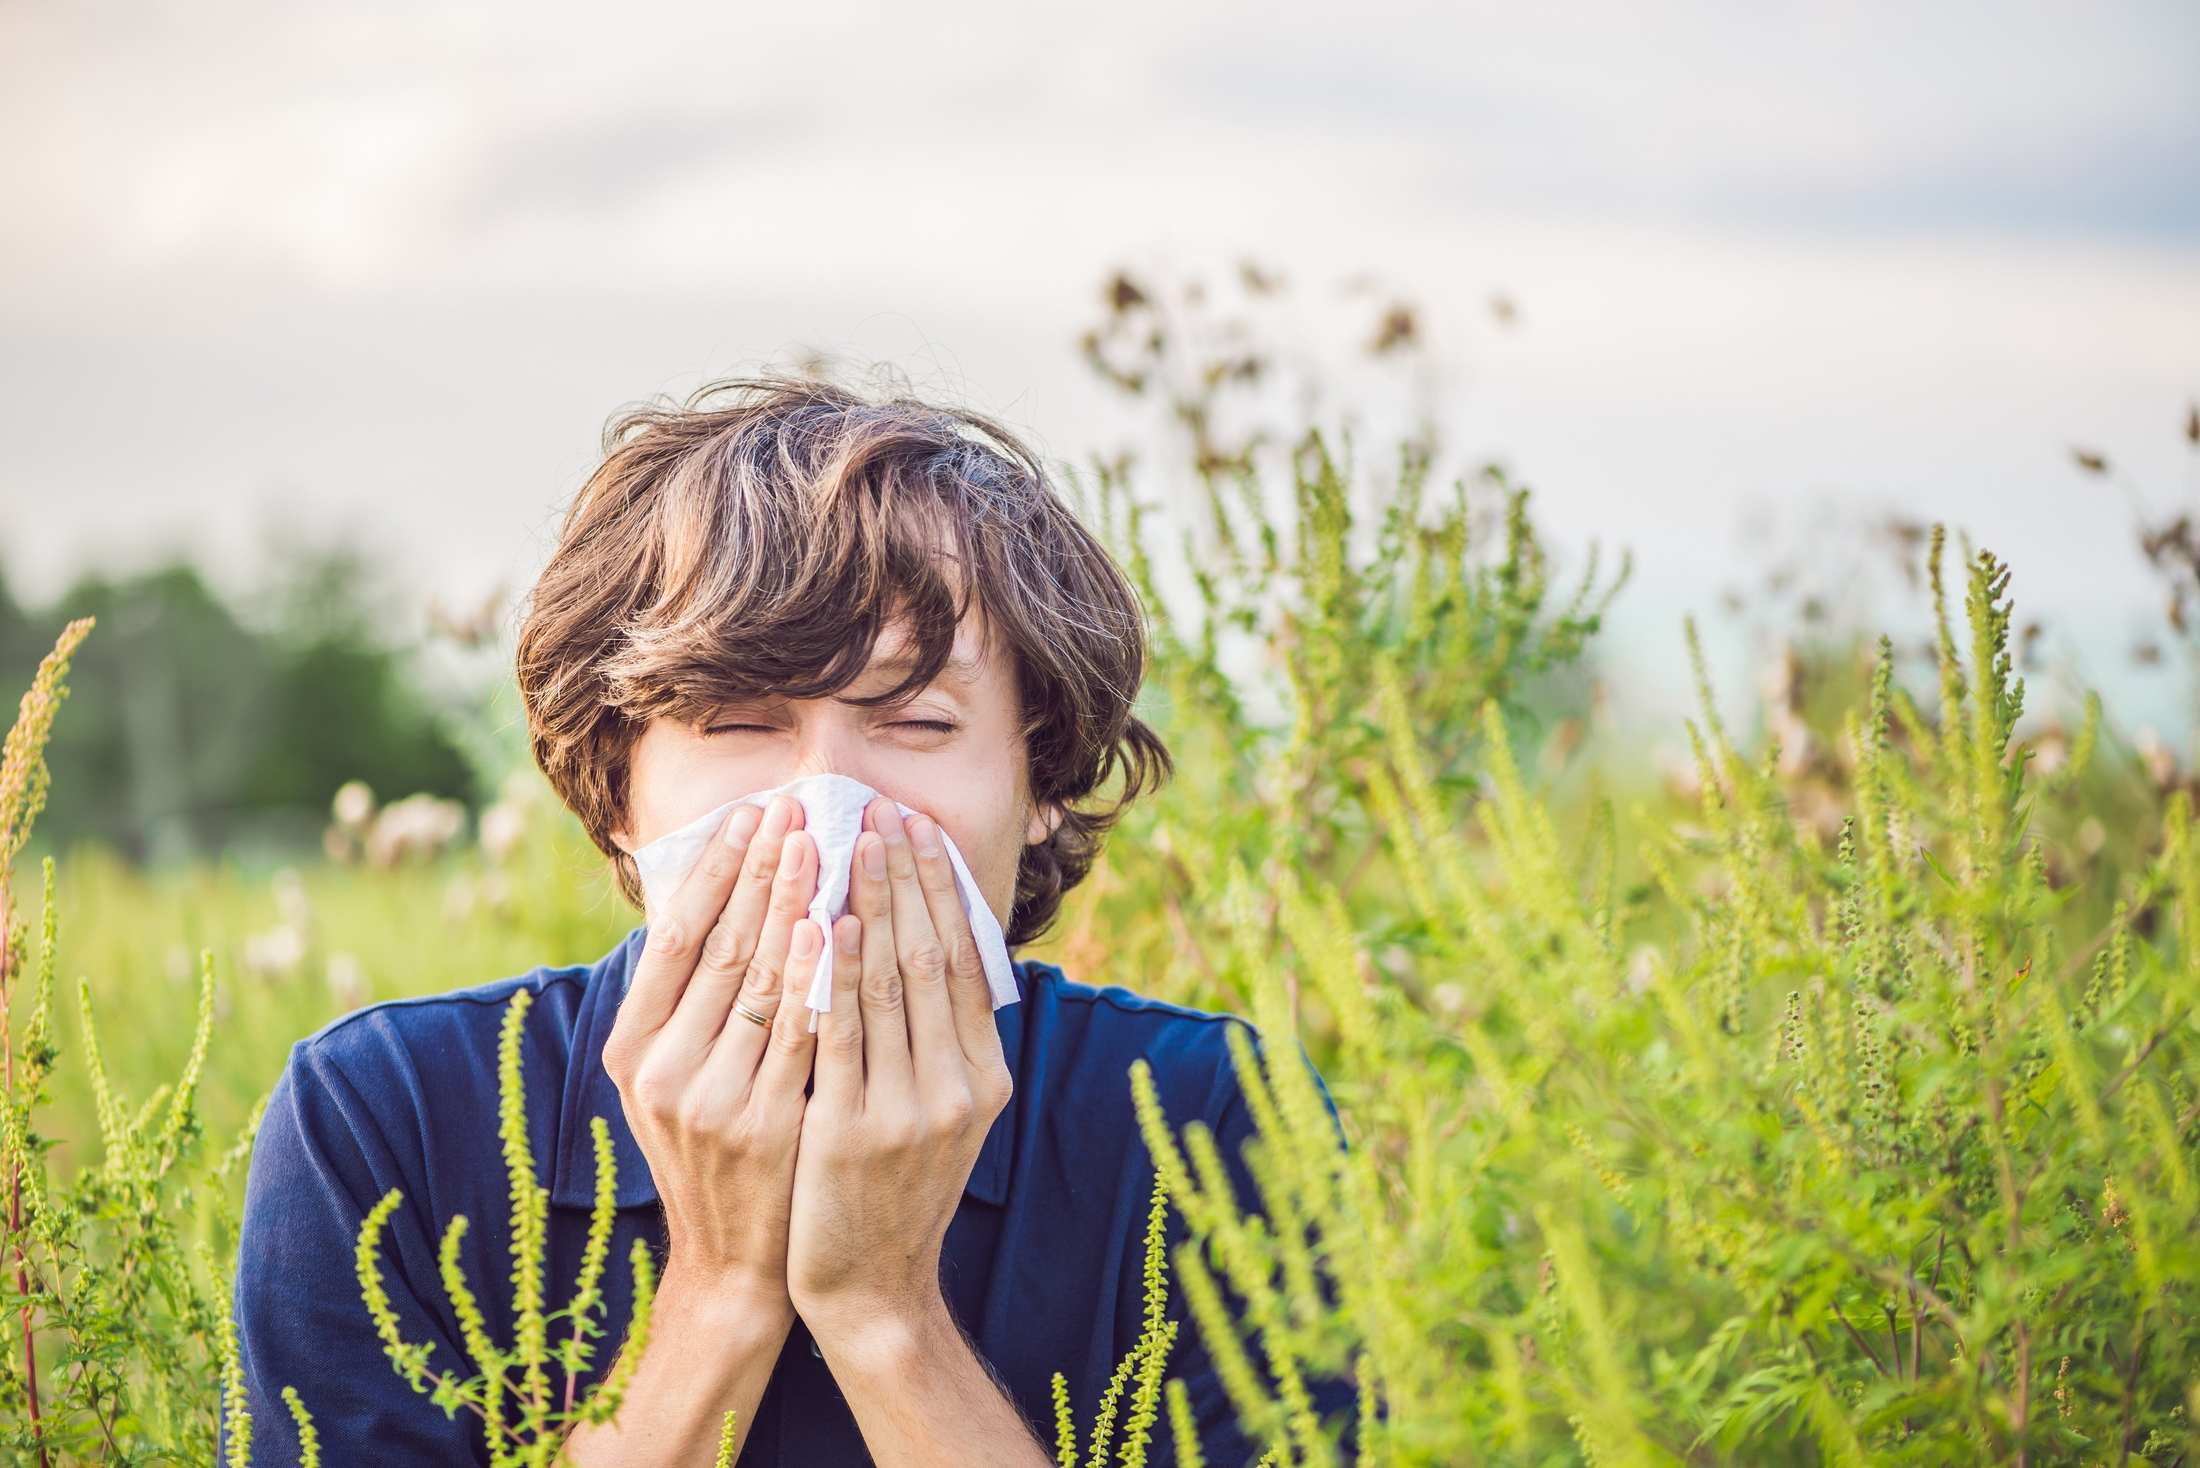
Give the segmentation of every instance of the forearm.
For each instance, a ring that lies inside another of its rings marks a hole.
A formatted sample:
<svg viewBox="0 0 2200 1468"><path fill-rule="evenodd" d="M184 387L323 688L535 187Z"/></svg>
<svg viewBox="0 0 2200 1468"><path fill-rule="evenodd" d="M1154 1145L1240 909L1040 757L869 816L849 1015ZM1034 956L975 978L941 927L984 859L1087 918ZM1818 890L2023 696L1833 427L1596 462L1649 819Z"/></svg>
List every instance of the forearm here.
<svg viewBox="0 0 2200 1468"><path fill-rule="evenodd" d="M873 1460L903 1468L962 1468L974 1462L993 1468L1053 1468L1054 1454L1035 1437L1020 1411L963 1334L943 1301L912 1319L879 1319L844 1328L810 1326L826 1361L848 1402Z"/></svg>
<svg viewBox="0 0 2200 1468"><path fill-rule="evenodd" d="M581 1424L568 1433L557 1461L581 1468L637 1468L641 1465L706 1468L715 1461L726 1410L736 1411L736 1456L748 1437L759 1403L793 1324L791 1306L769 1307L683 1279L674 1262L655 1298L647 1345L613 1421L599 1425Z"/></svg>

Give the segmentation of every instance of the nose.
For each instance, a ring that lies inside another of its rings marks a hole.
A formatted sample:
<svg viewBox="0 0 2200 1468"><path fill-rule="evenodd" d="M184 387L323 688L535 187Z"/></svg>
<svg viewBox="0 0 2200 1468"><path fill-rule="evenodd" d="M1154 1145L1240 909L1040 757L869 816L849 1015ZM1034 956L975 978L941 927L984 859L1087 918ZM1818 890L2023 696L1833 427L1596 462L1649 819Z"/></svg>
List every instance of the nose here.
<svg viewBox="0 0 2200 1468"><path fill-rule="evenodd" d="M873 753L860 730L842 727L843 721L827 717L810 720L805 726L797 742L792 769L784 775L781 784L818 774L833 774L856 780L885 794L881 781L887 777L884 771L876 768Z"/></svg>

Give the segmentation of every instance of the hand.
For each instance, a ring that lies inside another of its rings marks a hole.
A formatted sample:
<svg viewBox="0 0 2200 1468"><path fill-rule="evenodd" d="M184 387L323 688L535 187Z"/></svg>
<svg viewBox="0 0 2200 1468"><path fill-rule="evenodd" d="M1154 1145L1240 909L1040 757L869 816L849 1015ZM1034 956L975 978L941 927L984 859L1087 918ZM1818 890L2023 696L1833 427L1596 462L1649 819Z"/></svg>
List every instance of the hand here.
<svg viewBox="0 0 2200 1468"><path fill-rule="evenodd" d="M816 1037L809 1033L804 999L816 962L817 925L802 919L816 890L816 857L799 802L780 795L765 812L741 805L649 928L646 943L602 1053L631 1128L652 1170L665 1210L669 1250L665 1281L723 1300L752 1304L782 1329L791 1329L794 1312L785 1274L793 1173ZM736 997L773 1020L768 1030L732 1011ZM806 957L796 929L807 929L812 940Z"/></svg>
<svg viewBox="0 0 2200 1468"><path fill-rule="evenodd" d="M851 910L834 924L833 1006L819 1017L812 1094L804 1115L795 1175L787 1286L798 1313L820 1339L870 1324L908 1320L940 1306L939 1263L944 1236L988 1131L1013 1093L988 986L951 865L933 822L917 815L906 829L892 799L871 802L851 867Z"/></svg>

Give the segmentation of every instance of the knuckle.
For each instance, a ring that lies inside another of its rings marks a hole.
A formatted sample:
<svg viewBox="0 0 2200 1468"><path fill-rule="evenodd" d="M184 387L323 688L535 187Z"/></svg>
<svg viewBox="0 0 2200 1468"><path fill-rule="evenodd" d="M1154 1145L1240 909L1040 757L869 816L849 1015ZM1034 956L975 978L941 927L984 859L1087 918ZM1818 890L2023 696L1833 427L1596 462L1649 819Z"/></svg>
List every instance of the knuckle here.
<svg viewBox="0 0 2200 1468"><path fill-rule="evenodd" d="M951 973L973 973L982 966L974 938L958 934L948 941L947 963Z"/></svg>
<svg viewBox="0 0 2200 1468"><path fill-rule="evenodd" d="M774 1025L770 1043L783 1056L798 1057L809 1047L812 1038L806 1031L807 1020L805 1015L790 1014L788 1018Z"/></svg>
<svg viewBox="0 0 2200 1468"><path fill-rule="evenodd" d="M911 978L929 983L943 979L948 968L946 950L936 940L920 939L912 944L904 960L903 966Z"/></svg>
<svg viewBox="0 0 2200 1468"><path fill-rule="evenodd" d="M967 1129L976 1116L976 1101L966 1088L951 1093L941 1100L938 1111L939 1125L944 1132L951 1135L959 1134Z"/></svg>
<svg viewBox="0 0 2200 1468"><path fill-rule="evenodd" d="M863 1041L862 1030L852 1025L837 1025L827 1033L821 1032L836 1054L847 1056L861 1056Z"/></svg>
<svg viewBox="0 0 2200 1468"><path fill-rule="evenodd" d="M721 922L714 928L702 947L701 960L715 970L731 972L737 967L739 960L740 934L730 922Z"/></svg>
<svg viewBox="0 0 2200 1468"><path fill-rule="evenodd" d="M776 994L782 987L784 980L782 965L760 956L752 957L746 976L745 989L762 994Z"/></svg>
<svg viewBox="0 0 2200 1468"><path fill-rule="evenodd" d="M670 959L686 957L695 940L693 925L677 915L671 915L649 930L647 948Z"/></svg>
<svg viewBox="0 0 2200 1468"><path fill-rule="evenodd" d="M867 1005L882 1011L893 1011L900 1007L903 997L902 979L898 971L887 970L864 975L861 981L862 1000Z"/></svg>
<svg viewBox="0 0 2200 1468"><path fill-rule="evenodd" d="M662 1119L674 1119L682 1088L680 1079L661 1066L644 1064L635 1074L631 1086L632 1098L644 1114Z"/></svg>
<svg viewBox="0 0 2200 1468"><path fill-rule="evenodd" d="M722 841L713 841L702 861L703 876L711 883L722 883L732 877L742 862L743 855L738 849L728 846Z"/></svg>

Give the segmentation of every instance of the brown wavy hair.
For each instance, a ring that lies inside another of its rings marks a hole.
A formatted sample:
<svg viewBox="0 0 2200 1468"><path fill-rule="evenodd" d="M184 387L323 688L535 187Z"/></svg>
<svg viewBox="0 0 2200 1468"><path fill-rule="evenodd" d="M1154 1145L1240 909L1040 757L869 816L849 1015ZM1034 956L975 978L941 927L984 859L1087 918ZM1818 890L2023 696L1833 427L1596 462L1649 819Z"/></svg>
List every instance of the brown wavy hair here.
<svg viewBox="0 0 2200 1468"><path fill-rule="evenodd" d="M913 666L894 688L847 703L864 707L893 702L923 688L943 668L972 593L1012 660L1031 798L1065 812L1049 840L1024 847L1006 939L1011 948L1037 940L1056 919L1063 896L1087 876L1107 832L1133 800L1174 773L1166 745L1132 710L1147 660L1143 606L1121 568L1060 499L1040 459L1008 429L980 412L925 403L903 393L879 401L819 379L765 373L712 381L680 403L659 399L623 410L605 428L602 460L567 509L555 549L521 606L515 665L534 759L613 866L622 895L642 907L638 873L611 833L626 827L629 754L643 727L656 716L692 723L722 703L759 697L816 698L836 693L862 675L881 629L906 614ZM1121 766L1125 783L1112 799L1078 810Z"/></svg>

